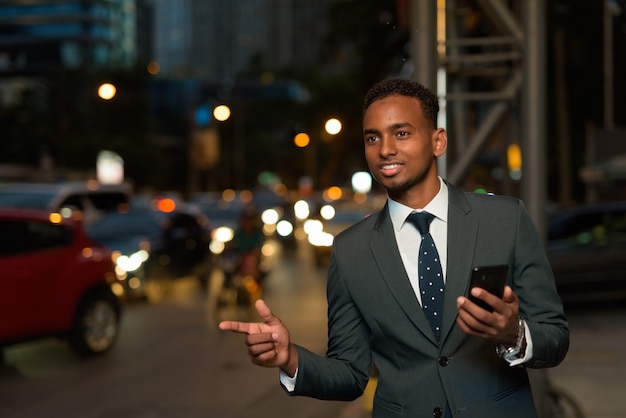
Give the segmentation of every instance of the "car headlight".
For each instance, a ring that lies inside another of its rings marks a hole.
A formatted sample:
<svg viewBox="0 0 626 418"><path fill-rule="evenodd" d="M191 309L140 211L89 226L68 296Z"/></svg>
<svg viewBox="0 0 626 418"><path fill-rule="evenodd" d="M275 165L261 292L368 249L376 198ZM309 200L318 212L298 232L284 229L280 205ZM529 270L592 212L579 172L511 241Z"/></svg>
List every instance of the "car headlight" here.
<svg viewBox="0 0 626 418"><path fill-rule="evenodd" d="M269 224L273 225L277 223L279 221L280 215L277 210L272 208L273 209L268 209L262 212L261 218L264 224Z"/></svg>
<svg viewBox="0 0 626 418"><path fill-rule="evenodd" d="M222 226L213 230L211 235L212 239L220 242L224 243L228 242L232 240L234 236L234 230L231 228L226 226Z"/></svg>
<svg viewBox="0 0 626 418"><path fill-rule="evenodd" d="M127 272L132 272L137 270L141 267L144 262L148 260L149 256L148 252L144 250L140 250L128 256L126 255L120 255L116 260L116 266L123 270Z"/></svg>
<svg viewBox="0 0 626 418"><path fill-rule="evenodd" d="M308 235L308 240L311 245L318 247L331 247L333 243L334 239L333 235L329 233L322 231L317 231Z"/></svg>
<svg viewBox="0 0 626 418"><path fill-rule="evenodd" d="M329 205L324 205L320 210L320 214L324 220L330 220L334 218L336 213L335 209L333 206Z"/></svg>
<svg viewBox="0 0 626 418"><path fill-rule="evenodd" d="M209 244L209 250L214 254L221 254L224 250L225 248L225 244L219 240L213 239Z"/></svg>
<svg viewBox="0 0 626 418"><path fill-rule="evenodd" d="M291 235L294 230L294 227L291 222L290 222L286 220L280 220L277 224L276 226L276 230L279 236L284 237Z"/></svg>
<svg viewBox="0 0 626 418"><path fill-rule="evenodd" d="M312 235L320 232L323 231L323 225L321 221L314 219L308 219L304 222L303 226L305 231L308 235Z"/></svg>

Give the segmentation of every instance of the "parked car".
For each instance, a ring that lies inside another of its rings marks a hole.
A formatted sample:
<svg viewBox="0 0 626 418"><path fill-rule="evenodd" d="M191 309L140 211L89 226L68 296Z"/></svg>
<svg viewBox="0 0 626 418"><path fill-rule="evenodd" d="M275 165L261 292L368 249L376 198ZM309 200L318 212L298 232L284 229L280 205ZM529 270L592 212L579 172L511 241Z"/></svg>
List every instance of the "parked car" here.
<svg viewBox="0 0 626 418"><path fill-rule="evenodd" d="M583 205L559 211L549 218L548 227L547 252L553 269L558 290L566 301L625 298L626 294L626 201Z"/></svg>
<svg viewBox="0 0 626 418"><path fill-rule="evenodd" d="M195 276L203 287L205 287L212 269L212 260L208 248L209 238L208 221L202 213L192 208L186 208L171 201L166 210L163 205L131 205L128 210L112 212L102 217L87 228L87 233L91 239L104 245L119 255L115 261L130 298L139 298L158 299L162 296L159 287L163 279L174 279L186 276ZM152 289L157 292L151 294Z"/></svg>
<svg viewBox="0 0 626 418"><path fill-rule="evenodd" d="M58 211L63 208L70 208L82 211L84 219L87 224L93 221L103 214L127 206L132 194L132 189L129 184L109 185L100 183L94 180L78 181L47 183L37 183L21 182L0 184L0 207L24 208L29 209L40 209L50 211Z"/></svg>
<svg viewBox="0 0 626 418"><path fill-rule="evenodd" d="M122 308L123 289L116 276L111 250L89 239L84 232L80 212L74 212L70 218L64 218L59 214L41 210L0 208L0 229L2 233L0 244L0 337L0 347L42 337L56 336L66 338L71 346L78 354L87 356L104 353L114 345L119 333Z"/></svg>

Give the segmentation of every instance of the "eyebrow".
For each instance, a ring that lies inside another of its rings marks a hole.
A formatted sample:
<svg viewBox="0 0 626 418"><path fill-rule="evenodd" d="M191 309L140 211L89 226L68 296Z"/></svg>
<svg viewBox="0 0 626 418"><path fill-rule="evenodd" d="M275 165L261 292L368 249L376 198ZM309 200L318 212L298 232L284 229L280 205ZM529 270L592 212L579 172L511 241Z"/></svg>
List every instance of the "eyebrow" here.
<svg viewBox="0 0 626 418"><path fill-rule="evenodd" d="M370 134L379 134L379 131L376 129L370 129L372 128L363 130L363 135Z"/></svg>
<svg viewBox="0 0 626 418"><path fill-rule="evenodd" d="M408 122L397 122L399 123L394 123L385 128L387 129L385 130L395 130L400 128L409 127L413 127L413 125ZM363 134L377 134L381 132L377 129L369 128L363 130Z"/></svg>

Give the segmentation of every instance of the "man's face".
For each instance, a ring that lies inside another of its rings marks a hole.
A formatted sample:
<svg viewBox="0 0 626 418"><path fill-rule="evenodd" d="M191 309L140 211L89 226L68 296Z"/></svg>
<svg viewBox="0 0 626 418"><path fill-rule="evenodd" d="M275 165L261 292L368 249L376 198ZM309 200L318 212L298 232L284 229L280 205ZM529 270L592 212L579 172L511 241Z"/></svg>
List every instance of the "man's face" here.
<svg viewBox="0 0 626 418"><path fill-rule="evenodd" d="M372 103L365 113L363 121L363 130L366 161L372 174L377 181L386 188L391 197L398 196L407 192L423 183L427 179L431 181L437 178L435 158L445 152L447 138L444 129L433 129L423 115L421 104L417 99L411 97L396 95L392 95L376 101Z"/></svg>

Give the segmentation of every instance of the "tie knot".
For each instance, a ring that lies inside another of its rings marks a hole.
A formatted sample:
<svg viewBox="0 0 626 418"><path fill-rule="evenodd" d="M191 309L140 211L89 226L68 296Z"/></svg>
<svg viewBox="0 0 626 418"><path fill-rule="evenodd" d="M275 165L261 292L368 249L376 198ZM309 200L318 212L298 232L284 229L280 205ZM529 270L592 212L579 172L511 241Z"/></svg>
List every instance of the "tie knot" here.
<svg viewBox="0 0 626 418"><path fill-rule="evenodd" d="M417 228L419 232L423 235L428 233L430 224L435 216L432 214L424 211L422 212L414 212L409 215L407 219L410 222Z"/></svg>

